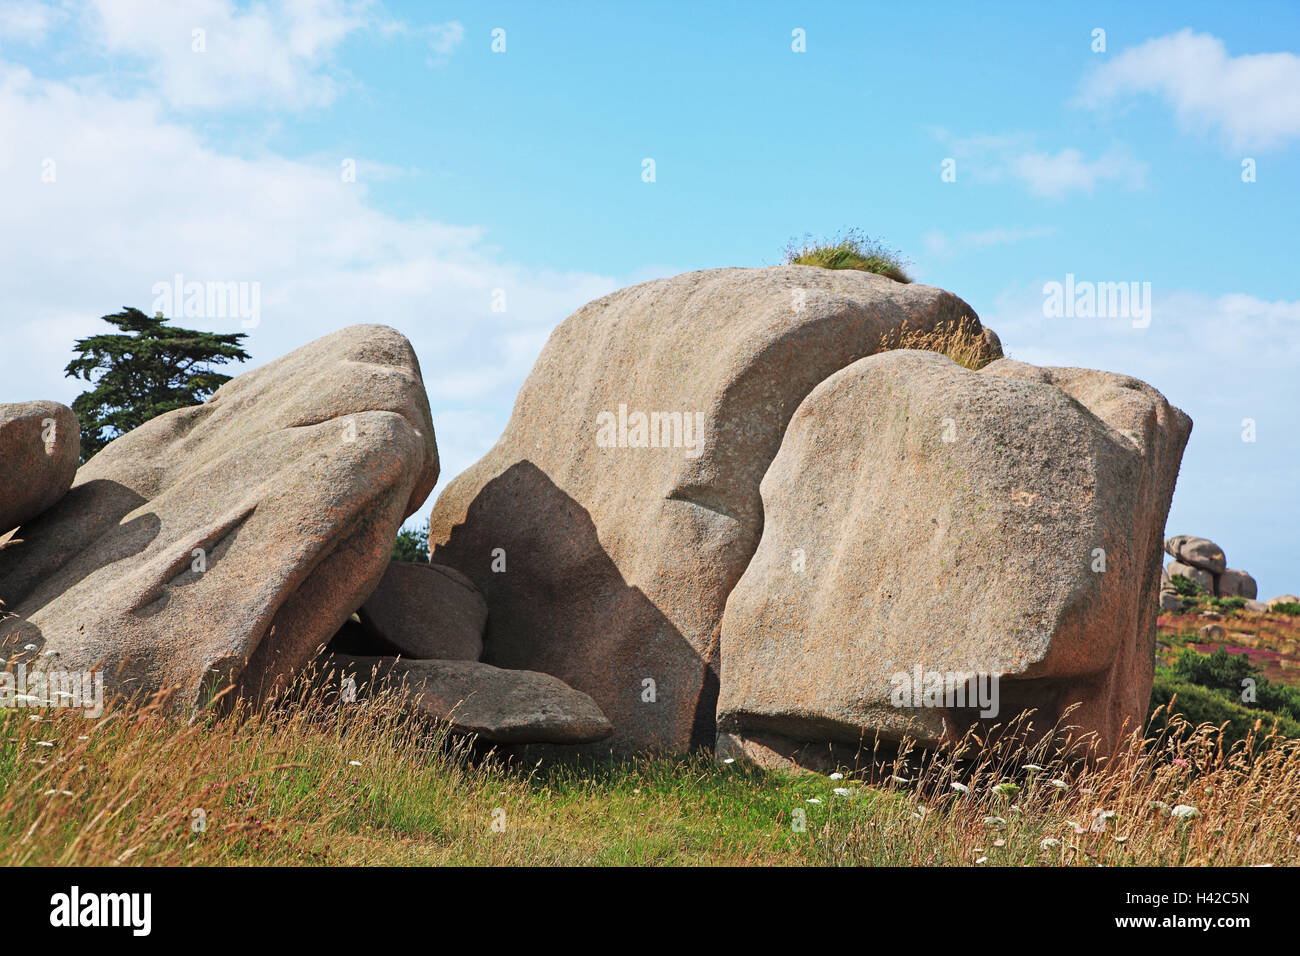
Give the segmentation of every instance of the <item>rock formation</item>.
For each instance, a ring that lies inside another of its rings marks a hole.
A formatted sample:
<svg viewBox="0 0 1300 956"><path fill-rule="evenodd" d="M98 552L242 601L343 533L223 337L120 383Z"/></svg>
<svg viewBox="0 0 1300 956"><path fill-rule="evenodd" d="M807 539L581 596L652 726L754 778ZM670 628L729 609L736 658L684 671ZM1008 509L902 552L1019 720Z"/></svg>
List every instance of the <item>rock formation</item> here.
<svg viewBox="0 0 1300 956"><path fill-rule="evenodd" d="M1173 576L1182 576L1215 597L1223 598L1238 597L1253 601L1258 597L1256 581L1247 572L1228 568L1225 554L1218 545L1207 539L1186 535L1179 535L1164 541L1164 551L1175 559L1165 567L1159 602L1162 610L1182 610L1185 604L1178 596L1172 582Z"/></svg>
<svg viewBox="0 0 1300 956"><path fill-rule="evenodd" d="M1003 359L975 373L931 352L897 351L862 359L823 381L801 404L761 485L765 521L759 549L729 599L722 623L722 681L718 712L720 749L775 763L822 743L854 746L875 736L934 743L960 735L975 718L977 707L933 706L895 693L916 674L997 678L994 723L1034 706L1036 727L1050 728L1068 705L1081 704L1067 722L1098 733L1104 749L1143 723L1152 682L1159 542L1191 421L1149 386L1122 375L1074 369L1042 369Z"/></svg>
<svg viewBox="0 0 1300 956"><path fill-rule="evenodd" d="M725 600L756 548L763 521L758 485L776 452L786 424L805 395L827 376L878 349L885 338L905 328L921 333L975 314L962 299L933 287L902 284L870 273L788 266L763 269L717 269L636 285L586 305L556 328L520 392L508 428L488 455L449 484L432 510L429 538L434 561L459 568L482 590L490 607L483 658L494 665L547 672L591 696L615 726L615 749L707 747L714 742L720 623Z"/></svg>
<svg viewBox="0 0 1300 956"><path fill-rule="evenodd" d="M70 408L54 402L35 401L0 405L0 535L32 520L58 502L71 486L78 465L80 432L78 421Z"/></svg>
<svg viewBox="0 0 1300 956"><path fill-rule="evenodd" d="M508 427L493 449L441 494L429 522L433 564L390 564L395 532L435 486L439 462L420 369L407 339L386 326L354 325L229 381L204 404L168 413L115 440L72 476L79 436L69 409L49 404L0 407L0 532L23 527L0 553L0 598L15 615L0 622L0 657L105 673L109 692L143 697L162 692L191 707L224 687L263 700L314 661L369 693L377 681L398 689L412 709L495 743L593 744L620 752L717 747L752 759L790 761L805 747L855 747L869 738L949 740L971 722L1035 708L1043 730L1073 703L1071 723L1110 744L1144 715L1151 682L1157 592L1173 586L1158 564L1159 538L1191 422L1150 387L1122 375L997 361L975 373L936 353L887 349L962 335L961 359L978 365L1001 354L998 339L956 295L863 272L790 267L709 270L630 287L587 305L557 327L520 392ZM997 716L960 703L895 703L894 677L915 671L997 678ZM1215 591L1255 597L1254 584L1209 541L1171 538L1169 571L1208 581Z"/></svg>
<svg viewBox="0 0 1300 956"><path fill-rule="evenodd" d="M439 565L394 561L389 564L378 586L361 607L359 614L361 624L392 653L418 659L480 660L488 608L481 594L469 579L454 569Z"/></svg>
<svg viewBox="0 0 1300 956"><path fill-rule="evenodd" d="M591 698L549 675L530 671L502 669L474 661L454 660L409 660L387 657L354 657L330 653L320 661L323 670L352 678L354 687L363 695L376 686L400 693L418 711L439 721L448 721L453 732L476 735L488 742L574 744L595 742L608 737L614 730Z"/></svg>
<svg viewBox="0 0 1300 956"><path fill-rule="evenodd" d="M21 544L0 551L0 597L19 617L0 623L0 656L52 658L69 671L102 668L109 693L149 694L166 688L188 703L229 682L256 697L306 663L374 589L386 567L397 528L431 491L439 471L433 429L416 357L404 336L386 326L360 325L336 332L224 384L205 404L169 412L116 439L79 470L68 494L24 529Z"/></svg>

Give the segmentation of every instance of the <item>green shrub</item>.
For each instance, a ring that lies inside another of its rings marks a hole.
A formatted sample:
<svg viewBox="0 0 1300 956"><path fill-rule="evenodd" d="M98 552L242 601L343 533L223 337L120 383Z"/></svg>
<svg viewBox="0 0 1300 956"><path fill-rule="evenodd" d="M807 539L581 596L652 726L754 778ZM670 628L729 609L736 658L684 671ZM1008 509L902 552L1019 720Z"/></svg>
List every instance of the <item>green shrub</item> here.
<svg viewBox="0 0 1300 956"><path fill-rule="evenodd" d="M1169 670L1173 679L1181 682L1197 684L1207 688L1238 693L1245 679L1259 680L1258 672L1246 656L1229 654L1222 646L1210 654L1202 654L1191 648L1183 649Z"/></svg>
<svg viewBox="0 0 1300 956"><path fill-rule="evenodd" d="M1179 596L1192 599L1198 599L1207 594L1206 590L1196 584L1188 578L1181 574L1175 574L1170 577L1171 583Z"/></svg>
<svg viewBox="0 0 1300 956"><path fill-rule="evenodd" d="M839 236L826 240L814 240L806 234L802 243L792 239L785 251L785 264L806 265L832 269L846 269L864 271L882 275L902 283L910 283L913 279L906 273L906 262L898 251L886 247L857 230L849 230Z"/></svg>
<svg viewBox="0 0 1300 956"><path fill-rule="evenodd" d="M1222 646L1210 654L1202 654L1191 648L1184 648L1169 668L1158 670L1156 676L1167 683L1209 691L1233 706L1265 719L1267 725L1275 715L1300 728L1300 689L1267 680L1245 654L1230 654ZM1253 699L1243 700L1248 690Z"/></svg>
<svg viewBox="0 0 1300 956"><path fill-rule="evenodd" d="M1151 701L1151 712L1153 716L1158 708L1167 707L1174 700L1172 712L1183 715L1194 725L1208 722L1216 726L1226 725L1223 736L1225 746L1244 740L1258 719L1262 721L1261 730L1270 731L1276 720L1278 732L1288 737L1300 738L1300 722L1287 717L1249 708L1230 699L1225 691L1216 691L1191 683L1175 680L1167 670L1157 670L1153 686ZM1168 723L1170 715L1167 709L1154 718L1153 730L1163 729Z"/></svg>
<svg viewBox="0 0 1300 956"><path fill-rule="evenodd" d="M1229 597L1225 598L1212 598L1207 603L1214 609L1222 611L1235 611L1244 609L1246 603L1246 599L1242 597Z"/></svg>
<svg viewBox="0 0 1300 956"><path fill-rule="evenodd" d="M398 532L390 560L396 561L425 563L430 560L428 540L428 520L422 525L415 529L401 528Z"/></svg>
<svg viewBox="0 0 1300 956"><path fill-rule="evenodd" d="M1274 605L1270 610L1273 613L1300 616L1300 603L1294 602L1283 602Z"/></svg>

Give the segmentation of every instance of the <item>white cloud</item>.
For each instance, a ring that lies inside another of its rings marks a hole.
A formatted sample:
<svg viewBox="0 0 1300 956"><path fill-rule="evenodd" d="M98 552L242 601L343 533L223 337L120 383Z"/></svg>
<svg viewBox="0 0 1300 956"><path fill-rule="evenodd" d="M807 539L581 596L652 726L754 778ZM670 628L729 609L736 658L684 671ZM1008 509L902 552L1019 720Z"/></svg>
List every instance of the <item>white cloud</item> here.
<svg viewBox="0 0 1300 956"><path fill-rule="evenodd" d="M1145 183L1146 165L1128 155L1122 147L1114 146L1092 160L1078 149L1070 147L1051 153L1035 149L1032 135L1022 133L999 135L985 134L958 138L942 128L934 128L930 131L956 161L958 182L967 176L977 182L992 183L1015 181L1025 185L1031 194L1052 199L1062 199L1072 192L1092 193L1099 185L1112 182L1130 188L1141 188Z"/></svg>
<svg viewBox="0 0 1300 956"><path fill-rule="evenodd" d="M1140 162L1130 158L1117 150L1112 150L1093 160L1088 160L1078 149L1066 148L1054 154L1035 152L1027 153L1011 158L1007 168L1012 175L1024 183L1033 194L1058 200L1073 191L1092 193L1100 183L1115 182L1130 188L1140 188L1144 183L1146 166Z"/></svg>
<svg viewBox="0 0 1300 956"><path fill-rule="evenodd" d="M465 34L464 26L459 21L452 21L447 23L434 25L426 28L426 34L432 51L439 56L446 56L452 53L463 41Z"/></svg>
<svg viewBox="0 0 1300 956"><path fill-rule="evenodd" d="M38 0L7 0L0 8L0 41L8 41L32 44L40 43L59 21L63 19L62 11L49 4L43 3Z"/></svg>
<svg viewBox="0 0 1300 956"><path fill-rule="evenodd" d="M68 402L85 386L62 376L75 338L101 330L98 317L127 305L150 309L154 285L180 273L189 281L260 282L261 322L245 343L259 364L340 327L359 322L384 322L406 333L417 350L435 411L448 428L491 428L491 434L439 434L447 478L468 466L484 443L495 441L520 385L553 325L579 306L622 285L613 277L523 268L484 247L482 229L381 213L367 202L364 162L357 183L342 183L338 159L304 162L266 154L253 159L222 153L166 114L161 104L147 97L118 97L93 84L67 84L38 79L25 69L0 66L0 181L5 183L6 228L0 231L0 294L7 316L0 402L44 398ZM242 331L239 316L190 319L189 324L221 331ZM506 312L491 310L496 289L505 290ZM41 182L45 159L53 159L54 182Z"/></svg>
<svg viewBox="0 0 1300 956"><path fill-rule="evenodd" d="M1084 104L1095 107L1134 94L1158 94L1170 103L1184 128L1199 130L1218 129L1235 148L1269 147L1300 138L1300 56L1286 52L1230 56L1223 41L1211 35L1186 29L1123 51L1095 71L1084 83L1081 99Z"/></svg>
<svg viewBox="0 0 1300 956"><path fill-rule="evenodd" d="M464 38L464 26L456 21L414 27L386 17L370 0L292 0L272 5L237 6L232 0L171 0L163 5L150 0L89 0L84 9L84 32L104 55L137 63L144 80L172 107L203 109L246 107L295 110L328 106L337 98L345 80L332 61L337 50L352 36L369 30L383 37L418 35L443 62Z"/></svg>
<svg viewBox="0 0 1300 956"><path fill-rule="evenodd" d="M336 47L350 34L366 27L365 5L333 0L295 0L272 8L258 5L242 9L227 0L174 0L163 5L147 0L91 0L86 12L86 35L96 41L106 55L139 59L148 80L170 105L177 107L219 108L245 105L296 109L327 105L337 96L338 84L324 69Z"/></svg>
<svg viewBox="0 0 1300 956"><path fill-rule="evenodd" d="M996 228L952 235L936 229L923 235L923 241L931 254L946 257L969 251L983 249L1053 235L1060 231L1055 227L1035 227L1024 229Z"/></svg>

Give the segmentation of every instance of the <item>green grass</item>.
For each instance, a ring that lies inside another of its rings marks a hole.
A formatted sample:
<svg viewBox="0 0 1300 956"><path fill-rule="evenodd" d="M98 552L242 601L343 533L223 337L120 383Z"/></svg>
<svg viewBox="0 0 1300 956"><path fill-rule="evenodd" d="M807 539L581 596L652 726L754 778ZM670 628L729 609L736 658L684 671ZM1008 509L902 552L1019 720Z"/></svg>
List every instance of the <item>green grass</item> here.
<svg viewBox="0 0 1300 956"><path fill-rule="evenodd" d="M344 706L311 704L190 722L147 708L114 705L97 721L72 712L0 711L0 863L50 865L447 865L1057 865L1300 863L1293 795L1300 786L1300 754L1295 743L1272 736L1229 750L1214 727L1191 728L1177 719L1153 740L1138 738L1108 762L1059 761L1041 747L975 740L927 761L905 754L869 779L764 771L740 763L718 764L707 754L564 764L523 764L480 753L381 698ZM1194 802L1201 815L1188 824L1171 818L1167 808ZM206 824L195 829L196 809Z"/></svg>
<svg viewBox="0 0 1300 956"><path fill-rule="evenodd" d="M831 269L847 269L875 273L903 283L913 282L906 270L906 262L899 253L866 236L857 230L849 230L841 235L825 240L814 240L809 234L801 243L792 239L785 250L785 263L791 265L805 265Z"/></svg>

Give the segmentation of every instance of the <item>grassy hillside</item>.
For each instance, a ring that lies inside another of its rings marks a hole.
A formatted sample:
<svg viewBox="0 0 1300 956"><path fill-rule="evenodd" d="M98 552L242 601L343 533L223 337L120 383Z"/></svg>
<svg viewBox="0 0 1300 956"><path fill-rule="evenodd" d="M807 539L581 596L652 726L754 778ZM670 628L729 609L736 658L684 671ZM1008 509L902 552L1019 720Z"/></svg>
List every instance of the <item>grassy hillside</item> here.
<svg viewBox="0 0 1300 956"><path fill-rule="evenodd" d="M1203 593L1188 593L1189 607L1182 613L1162 613L1157 622L1157 667L1151 707L1167 706L1174 699L1174 709L1195 724L1206 720L1220 726L1226 722L1225 738L1232 742L1242 740L1257 718L1270 725L1276 718L1279 732L1300 739L1300 615L1283 610L1256 613L1245 609L1241 599L1216 600Z"/></svg>

